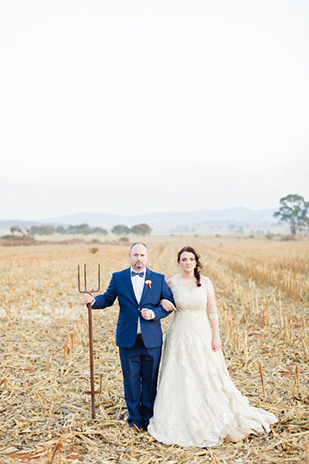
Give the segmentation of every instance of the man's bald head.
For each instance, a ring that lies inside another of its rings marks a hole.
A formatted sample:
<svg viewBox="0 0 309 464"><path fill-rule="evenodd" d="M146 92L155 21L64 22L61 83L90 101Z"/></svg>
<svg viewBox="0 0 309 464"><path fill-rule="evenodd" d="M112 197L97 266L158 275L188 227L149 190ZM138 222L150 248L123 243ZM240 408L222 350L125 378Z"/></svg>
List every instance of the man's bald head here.
<svg viewBox="0 0 309 464"><path fill-rule="evenodd" d="M131 246L129 256L130 262L133 269L137 272L139 272L145 269L148 259L149 255L147 247L144 243L140 242L136 242Z"/></svg>

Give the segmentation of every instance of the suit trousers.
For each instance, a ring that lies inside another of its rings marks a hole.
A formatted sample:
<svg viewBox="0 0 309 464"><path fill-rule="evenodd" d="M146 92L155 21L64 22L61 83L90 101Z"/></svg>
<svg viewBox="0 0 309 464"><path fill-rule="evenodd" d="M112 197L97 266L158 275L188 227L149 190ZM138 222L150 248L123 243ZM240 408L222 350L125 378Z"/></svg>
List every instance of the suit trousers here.
<svg viewBox="0 0 309 464"><path fill-rule="evenodd" d="M153 414L153 407L156 393L157 385L158 372L161 355L162 347L146 348L142 339L137 338L132 348L125 348L119 347L119 351L123 376L125 398L129 415L128 420L130 426L136 425L137 427L147 429L149 421Z"/></svg>

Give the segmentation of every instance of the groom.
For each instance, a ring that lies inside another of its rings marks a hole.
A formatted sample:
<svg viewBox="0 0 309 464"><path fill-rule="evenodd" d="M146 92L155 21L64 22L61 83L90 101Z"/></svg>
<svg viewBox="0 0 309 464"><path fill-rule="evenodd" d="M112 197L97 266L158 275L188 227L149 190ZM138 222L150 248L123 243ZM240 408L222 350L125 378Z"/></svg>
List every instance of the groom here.
<svg viewBox="0 0 309 464"><path fill-rule="evenodd" d="M135 432L138 427L146 430L150 419L153 414L153 407L156 391L159 364L161 355L162 341L162 333L160 319L169 315L171 310L175 310L172 294L162 274L158 274L146 268L149 255L148 250L145 244L138 242L131 246L129 256L131 267L125 270L113 273L109 286L105 293L94 298L92 294L86 294L84 303L91 303L94 310L112 306L117 296L119 303L119 314L116 333L116 343L119 349L124 385L125 398L129 415L128 419L129 425ZM165 311L159 302L163 299L170 300L170 311Z"/></svg>

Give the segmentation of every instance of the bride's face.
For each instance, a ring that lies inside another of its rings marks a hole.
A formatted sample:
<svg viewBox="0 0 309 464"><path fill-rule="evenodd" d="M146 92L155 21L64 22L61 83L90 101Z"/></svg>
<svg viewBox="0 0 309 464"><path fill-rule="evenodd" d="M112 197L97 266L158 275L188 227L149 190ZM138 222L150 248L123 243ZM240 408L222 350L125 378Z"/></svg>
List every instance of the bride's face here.
<svg viewBox="0 0 309 464"><path fill-rule="evenodd" d="M183 252L180 256L179 264L184 272L192 272L196 266L196 262L194 254L190 252Z"/></svg>

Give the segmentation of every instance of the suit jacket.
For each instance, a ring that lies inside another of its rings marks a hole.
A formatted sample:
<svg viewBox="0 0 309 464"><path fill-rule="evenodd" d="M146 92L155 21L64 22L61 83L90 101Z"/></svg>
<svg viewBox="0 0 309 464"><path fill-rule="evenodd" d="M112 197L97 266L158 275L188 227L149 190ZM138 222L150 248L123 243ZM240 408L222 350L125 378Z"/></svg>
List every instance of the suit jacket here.
<svg viewBox="0 0 309 464"><path fill-rule="evenodd" d="M137 302L131 280L130 272L130 268L121 271L113 273L110 283L105 293L96 297L92 309L99 309L112 306L117 296L119 303L119 314L116 333L116 345L123 348L131 348L135 343L137 331L137 323L139 315L139 311L144 308L150 309L155 313L155 318L151 320L146 320L140 317L141 329L144 343L146 348L154 348L162 345L163 341L160 319L168 316L170 312L165 311L160 304L160 300L164 298L174 302L172 294L164 278L163 274L156 273L146 268L145 282L150 279L152 288L147 288L145 283L140 303Z"/></svg>

